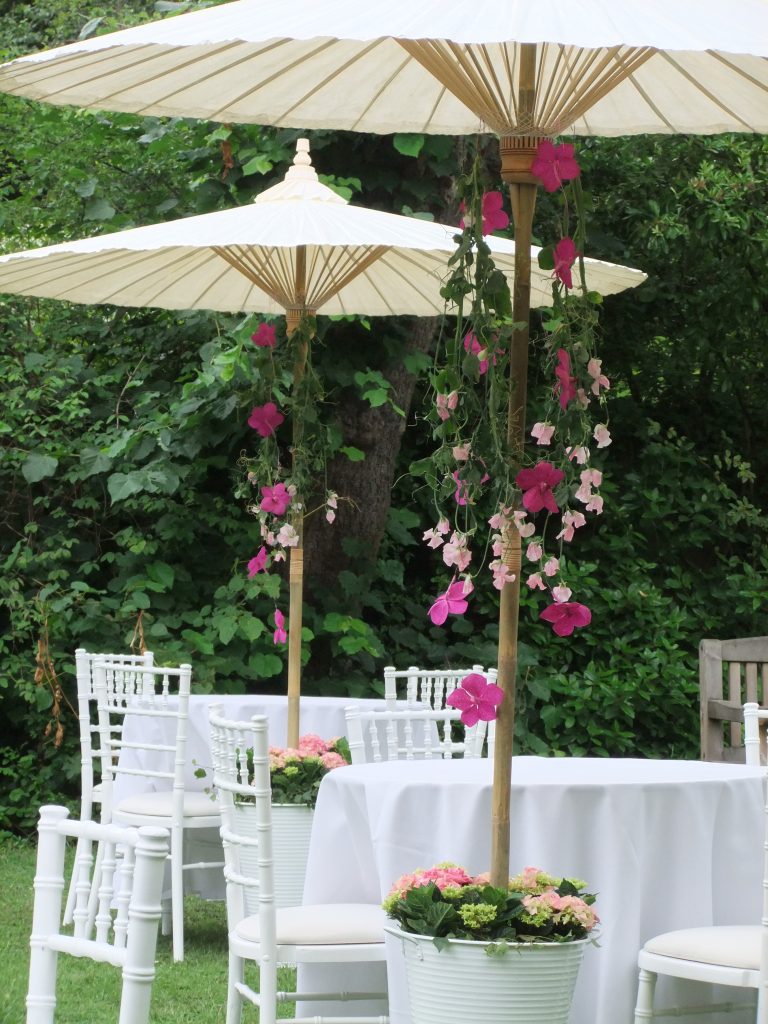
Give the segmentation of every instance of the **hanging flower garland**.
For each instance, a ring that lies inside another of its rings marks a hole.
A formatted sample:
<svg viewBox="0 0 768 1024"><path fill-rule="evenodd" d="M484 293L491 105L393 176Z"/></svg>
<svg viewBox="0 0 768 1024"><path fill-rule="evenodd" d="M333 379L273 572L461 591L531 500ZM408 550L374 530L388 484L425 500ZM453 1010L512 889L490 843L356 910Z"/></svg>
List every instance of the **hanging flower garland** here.
<svg viewBox="0 0 768 1024"><path fill-rule="evenodd" d="M327 462L341 443L335 426L321 422L317 411L325 395L312 364L312 346L317 343L315 318L306 315L291 335L279 340L274 325L261 322L252 335L259 387L247 422L259 438L256 456L242 456L248 480L258 494L256 501L248 506L248 511L258 518L262 545L246 566L251 579L286 559L288 551L299 544L301 524L308 513L304 504L319 480L325 479ZM339 496L327 489L324 502L312 511L324 509L326 521L333 523ZM275 607L273 643L286 644L287 638L284 614Z"/></svg>
<svg viewBox="0 0 768 1024"><path fill-rule="evenodd" d="M429 547L438 550L453 577L427 613L433 624L442 626L450 615L465 614L479 573L486 562L497 590L514 579L504 560L502 536L514 527L525 541L526 585L545 593L550 603L539 613L558 636L566 636L591 622L590 608L572 598L567 550L577 531L587 523L587 513L602 514L602 471L592 465L593 449L603 449L611 443L604 406L609 383L595 350L600 297L588 289L582 255L585 236L580 171L571 143L541 142L531 170L548 191L562 193L561 238L540 253L539 266L552 271L553 307L544 312L544 370L551 380L543 418L527 428L537 454L532 457L511 448L507 439L510 340L514 329L509 289L504 275L496 269L482 236L507 224L500 192L483 193L477 161L464 183L462 230L442 295L458 309L455 333L443 340L431 377L433 399L428 418L437 447L432 456L412 466L412 472L424 475L434 494L437 522L422 537Z"/></svg>

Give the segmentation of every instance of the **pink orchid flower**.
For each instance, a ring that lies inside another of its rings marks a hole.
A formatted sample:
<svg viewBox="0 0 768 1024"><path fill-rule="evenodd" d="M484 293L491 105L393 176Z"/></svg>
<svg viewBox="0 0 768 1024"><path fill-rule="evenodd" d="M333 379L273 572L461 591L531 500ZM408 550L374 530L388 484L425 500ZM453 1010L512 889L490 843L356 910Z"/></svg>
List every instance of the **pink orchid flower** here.
<svg viewBox="0 0 768 1024"><path fill-rule="evenodd" d="M573 289L573 281L571 269L575 261L578 254L573 241L570 237L564 237L554 246L554 275L569 289Z"/></svg>
<svg viewBox="0 0 768 1024"><path fill-rule="evenodd" d="M591 612L588 607L577 602L564 602L550 605L541 612L539 618L550 623L555 634L562 637L571 635L575 629L589 625L591 621Z"/></svg>
<svg viewBox="0 0 768 1024"><path fill-rule="evenodd" d="M278 426L283 423L284 417L277 409L275 403L269 402L262 406L255 406L252 410L248 421L248 425L255 429L261 437L267 437L274 433Z"/></svg>
<svg viewBox="0 0 768 1024"><path fill-rule="evenodd" d="M459 685L446 699L446 704L461 711L461 722L468 727L472 727L479 721L492 721L496 719L498 713L497 709L504 696L503 690L495 684L489 684L485 676L478 673L471 673L462 679Z"/></svg>
<svg viewBox="0 0 768 1024"><path fill-rule="evenodd" d="M541 181L546 191L555 192L565 181L577 178L580 174L580 167L574 156L574 146L569 143L563 143L556 146L549 140L542 140L537 147L537 154L531 165L531 173Z"/></svg>
<svg viewBox="0 0 768 1024"><path fill-rule="evenodd" d="M265 570L267 559L267 553L266 549L263 545L254 557L248 562L247 569L249 578L253 578L259 573Z"/></svg>
<svg viewBox="0 0 768 1024"><path fill-rule="evenodd" d="M434 625L443 625L449 614L461 615L466 612L468 605L466 596L474 588L470 580L454 580L444 594L440 595L430 608L428 612L428 616Z"/></svg>
<svg viewBox="0 0 768 1024"><path fill-rule="evenodd" d="M522 499L525 509L532 513L538 512L545 508L550 512L557 513L558 507L552 489L564 479L564 472L549 462L542 461L536 464L533 468L521 470L515 478L515 483L523 492Z"/></svg>
<svg viewBox="0 0 768 1024"><path fill-rule="evenodd" d="M272 486L265 486L261 488L262 500L259 505L260 511L270 512L277 516L282 516L291 504L291 496L282 481Z"/></svg>
<svg viewBox="0 0 768 1024"><path fill-rule="evenodd" d="M569 402L576 397L576 381L574 375L572 377L570 357L567 351L562 348L558 350L557 359L558 364L555 369L555 375L557 379L557 383L555 386L555 393L559 395L559 400L561 408L565 410Z"/></svg>
<svg viewBox="0 0 768 1024"><path fill-rule="evenodd" d="M252 334L251 341L258 347L273 349L276 344L276 331L273 325L266 323L261 323L254 334Z"/></svg>
<svg viewBox="0 0 768 1024"><path fill-rule="evenodd" d="M287 633L284 627L285 625L285 619L283 614L279 609L275 609L274 617L275 627L273 638L274 645L287 643Z"/></svg>

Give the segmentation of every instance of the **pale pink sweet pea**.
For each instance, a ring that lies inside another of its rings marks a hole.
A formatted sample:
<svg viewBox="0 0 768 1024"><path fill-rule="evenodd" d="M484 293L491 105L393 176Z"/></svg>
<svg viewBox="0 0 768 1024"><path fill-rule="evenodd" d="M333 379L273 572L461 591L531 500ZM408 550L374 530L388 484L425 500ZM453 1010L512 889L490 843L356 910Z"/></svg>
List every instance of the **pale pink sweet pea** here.
<svg viewBox="0 0 768 1024"><path fill-rule="evenodd" d="M555 426L546 421L535 423L530 432L532 437L536 440L538 445L550 445L555 430Z"/></svg>
<svg viewBox="0 0 768 1024"><path fill-rule="evenodd" d="M473 332L469 332L465 335L463 344L465 351L470 352L476 356L479 362L478 371L481 376L486 373L491 361L495 367L497 360L497 356L502 350L496 349L489 352L489 347L483 347Z"/></svg>
<svg viewBox="0 0 768 1024"><path fill-rule="evenodd" d="M515 574L511 572L501 559L497 558L489 563L489 568L493 575L493 585L495 589L501 591L506 584L514 582L516 578Z"/></svg>
<svg viewBox="0 0 768 1024"><path fill-rule="evenodd" d="M493 534L491 539L492 541L492 553L495 558L500 558L503 552L503 542L500 534Z"/></svg>
<svg viewBox="0 0 768 1024"><path fill-rule="evenodd" d="M334 492L329 492L327 496L325 505L326 509L325 517L327 522L331 524L335 521L337 508L338 508L338 495Z"/></svg>
<svg viewBox="0 0 768 1024"><path fill-rule="evenodd" d="M541 612L539 618L550 623L555 634L562 637L571 635L575 628L583 627L591 623L591 613L588 607L577 602L566 602L551 604Z"/></svg>
<svg viewBox="0 0 768 1024"><path fill-rule="evenodd" d="M602 480L602 471L590 469L586 469L581 472L580 477L581 484L579 488L575 493L575 497L584 503L588 503L592 498L592 488L601 486Z"/></svg>
<svg viewBox="0 0 768 1024"><path fill-rule="evenodd" d="M442 552L443 561L448 566L455 565L461 573L470 565L472 557L471 551L468 550L468 537L464 534L454 532L449 541L445 543Z"/></svg>
<svg viewBox="0 0 768 1024"><path fill-rule="evenodd" d="M466 596L474 588L469 578L465 580L454 580L443 594L439 596L428 611L428 616L434 625L443 625L449 614L461 615L466 612L468 605Z"/></svg>
<svg viewBox="0 0 768 1024"><path fill-rule="evenodd" d="M275 645L286 643L287 639L287 633L284 627L285 625L285 619L283 614L279 609L275 609L274 618L275 628L273 636L273 642Z"/></svg>
<svg viewBox="0 0 768 1024"><path fill-rule="evenodd" d="M536 513L544 509L556 513L558 508L552 489L564 479L564 472L545 460L536 464L533 468L521 470L515 478L515 484L523 490L522 501L525 509L532 513Z"/></svg>
<svg viewBox="0 0 768 1024"><path fill-rule="evenodd" d="M282 516L291 504L291 496L289 491L282 482L279 482L272 486L265 486L261 488L262 500L259 505L260 511L269 512L277 516Z"/></svg>
<svg viewBox="0 0 768 1024"><path fill-rule="evenodd" d="M276 539L276 543L284 547L296 547L299 543L299 536L294 527L290 524L283 524L277 534Z"/></svg>
<svg viewBox="0 0 768 1024"><path fill-rule="evenodd" d="M449 532L450 524L446 518L441 517L435 527L424 532L423 535L423 540L427 541L429 547L436 548L443 544L443 536Z"/></svg>
<svg viewBox="0 0 768 1024"><path fill-rule="evenodd" d="M593 378L593 382L591 386L592 393L599 396L601 387L607 390L610 389L610 380L602 373L601 366L602 361L596 358L592 358L588 361L587 368L587 373Z"/></svg>
<svg viewBox="0 0 768 1024"><path fill-rule="evenodd" d="M604 500L602 496L598 494L593 494L586 505L586 510L598 514L602 514L603 510Z"/></svg>
<svg viewBox="0 0 768 1024"><path fill-rule="evenodd" d="M575 399L578 408L585 409L589 406L591 399L583 387L577 387Z"/></svg>
<svg viewBox="0 0 768 1024"><path fill-rule="evenodd" d="M452 448L452 457L458 462L465 461L470 457L471 447L470 443L460 444Z"/></svg>
<svg viewBox="0 0 768 1024"><path fill-rule="evenodd" d="M566 510L562 515L563 529L557 534L556 539L562 539L566 542L572 541L576 529L585 525L586 521L584 515L580 512L570 510Z"/></svg>
<svg viewBox="0 0 768 1024"><path fill-rule="evenodd" d="M568 142L557 145L546 139L540 142L537 148L537 152L530 169L532 174L540 180L546 191L555 192L565 181L577 178L580 174L580 167L574 156L574 146Z"/></svg>
<svg viewBox="0 0 768 1024"><path fill-rule="evenodd" d="M593 436L596 442L598 448L604 448L611 444L612 439L606 424L597 424L594 429Z"/></svg>
<svg viewBox="0 0 768 1024"><path fill-rule="evenodd" d="M547 577L551 577L557 574L560 568L559 559L555 557L550 557L545 564L543 568L544 573Z"/></svg>
<svg viewBox="0 0 768 1024"><path fill-rule="evenodd" d="M536 542L532 542L528 544L526 552L526 558L530 561L537 562L543 557L543 549L540 543Z"/></svg>
<svg viewBox="0 0 768 1024"><path fill-rule="evenodd" d="M527 513L525 510L516 510L513 514L514 523L522 539L532 536L535 532L535 524L526 521Z"/></svg>
<svg viewBox="0 0 768 1024"><path fill-rule="evenodd" d="M470 673L462 679L459 685L446 699L446 704L461 711L461 721L465 726L470 727L476 725L478 721L492 721L497 717L498 707L504 697L504 693L498 685L488 683L486 677L478 673Z"/></svg>
<svg viewBox="0 0 768 1024"><path fill-rule="evenodd" d="M569 460L574 461L579 465L584 465L588 461L590 454L589 449L583 446L566 447L566 453L568 456Z"/></svg>
<svg viewBox="0 0 768 1024"><path fill-rule="evenodd" d="M526 581L526 585L531 589L535 589L546 590L546 586L543 581L540 573L537 572L529 575Z"/></svg>
<svg viewBox="0 0 768 1024"><path fill-rule="evenodd" d="M254 557L248 562L247 569L249 578L253 578L259 573L265 570L267 559L267 553L266 549L263 545Z"/></svg>
<svg viewBox="0 0 768 1024"><path fill-rule="evenodd" d="M436 407L437 413L441 421L447 421L450 417L452 412L457 408L458 402L458 392L454 390L447 394L440 393L436 397Z"/></svg>
<svg viewBox="0 0 768 1024"><path fill-rule="evenodd" d="M571 363L569 354L565 349L560 348L557 353L557 365L555 369L555 374L557 381L554 390L559 396L560 407L565 410L569 402L576 398L576 380L571 371Z"/></svg>
<svg viewBox="0 0 768 1024"><path fill-rule="evenodd" d="M254 406L248 420L248 425L255 429L261 437L267 437L274 433L278 426L283 423L284 417L277 409L276 405L271 401L262 406Z"/></svg>
<svg viewBox="0 0 768 1024"><path fill-rule="evenodd" d="M251 336L251 341L258 347L273 349L276 344L276 331L273 325L263 322Z"/></svg>
<svg viewBox="0 0 768 1024"><path fill-rule="evenodd" d="M552 594L556 603L563 603L568 601L572 595L571 589L564 585L559 585L552 588Z"/></svg>

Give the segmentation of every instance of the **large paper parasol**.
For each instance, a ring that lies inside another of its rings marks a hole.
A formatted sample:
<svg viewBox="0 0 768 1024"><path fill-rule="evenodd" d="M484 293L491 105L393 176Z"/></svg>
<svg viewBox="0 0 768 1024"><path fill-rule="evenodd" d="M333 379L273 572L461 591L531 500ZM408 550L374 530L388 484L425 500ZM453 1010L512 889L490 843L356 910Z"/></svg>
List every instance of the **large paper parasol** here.
<svg viewBox="0 0 768 1024"><path fill-rule="evenodd" d="M243 312L284 313L291 333L306 314L438 315L446 311L440 290L446 276L447 259L454 250L457 228L354 206L319 181L310 160L307 140L298 141L296 157L284 180L257 196L248 206L93 237L0 257L0 291L81 302L175 309L200 308ZM298 745L303 577L302 514L293 517L300 544L291 548L288 687L288 744ZM642 272L596 260L587 260L591 281L604 295L639 285L646 278ZM511 277L514 266L515 243L503 238L487 238L497 266ZM544 272L537 272L533 286L536 306L552 304L551 278ZM296 384L304 372L305 346L294 369Z"/></svg>
<svg viewBox="0 0 768 1024"><path fill-rule="evenodd" d="M218 120L377 132L494 133L500 138L502 176L509 185L517 242L514 290L514 321L527 325L514 334L510 361L509 448L523 449L530 303L530 244L537 185L529 170L539 140L567 132L586 134L768 132L768 3L764 0L733 0L728 5L688 0L588 0L568 5L559 0L392 0L378 7L345 0L240 0L232 3L34 55L0 67L0 90L54 102L150 114L180 114ZM504 542L505 562L517 578L501 591L498 682L508 694L500 709L495 750L491 876L496 885L507 884L509 855L509 813L519 597L520 540L513 529Z"/></svg>

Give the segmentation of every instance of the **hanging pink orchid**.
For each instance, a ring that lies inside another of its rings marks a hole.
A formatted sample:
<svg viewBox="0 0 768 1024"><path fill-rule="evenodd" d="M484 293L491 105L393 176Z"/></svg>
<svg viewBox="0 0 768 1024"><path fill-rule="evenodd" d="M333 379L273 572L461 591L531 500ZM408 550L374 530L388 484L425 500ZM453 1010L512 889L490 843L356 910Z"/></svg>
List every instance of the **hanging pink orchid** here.
<svg viewBox="0 0 768 1024"><path fill-rule="evenodd" d="M498 229L506 228L509 224L509 217L503 209L503 194L499 191L491 191L483 193L482 202L482 234L486 235ZM463 214L467 211L463 200L458 209ZM458 225L462 230L465 226L465 221L463 216Z"/></svg>
<svg viewBox="0 0 768 1024"><path fill-rule="evenodd" d="M555 245L553 253L554 257L554 275L569 289L573 289L573 282L571 269L578 255L573 240L568 237L563 238Z"/></svg>
<svg viewBox="0 0 768 1024"><path fill-rule="evenodd" d="M456 580L450 584L444 594L440 595L430 608L428 612L428 616L434 625L443 625L450 613L460 615L465 613L468 607L467 596L474 588L470 579Z"/></svg>
<svg viewBox="0 0 768 1024"><path fill-rule="evenodd" d="M248 425L255 429L260 436L265 438L271 435L284 420L284 416L278 411L276 406L273 402L269 402L262 406L255 406L252 410L248 421Z"/></svg>
<svg viewBox="0 0 768 1024"><path fill-rule="evenodd" d="M274 645L287 643L287 633L284 627L285 625L285 619L283 614L277 607L275 610L274 617L275 629L273 635L273 641Z"/></svg>
<svg viewBox="0 0 768 1024"><path fill-rule="evenodd" d="M559 395L559 400L561 408L565 410L569 402L575 398L577 393L576 388L576 380L571 371L571 365L569 353L565 349L559 348L557 355L557 365L555 369L555 375L557 379L557 383L555 386L555 393Z"/></svg>
<svg viewBox="0 0 768 1024"><path fill-rule="evenodd" d="M259 573L265 570L267 559L267 553L266 549L263 545L254 557L248 561L247 569L249 578L253 578Z"/></svg>
<svg viewBox="0 0 768 1024"><path fill-rule="evenodd" d="M546 191L553 192L562 186L563 182L577 178L580 174L580 167L574 156L574 146L568 142L555 145L549 140L542 140L537 147L537 153L531 165L531 173L540 180Z"/></svg>
<svg viewBox="0 0 768 1024"><path fill-rule="evenodd" d="M539 462L533 468L521 470L515 478L515 483L523 492L522 499L525 509L532 513L538 512L545 508L549 511L555 513L559 511L552 489L564 479L564 472L548 462Z"/></svg>
<svg viewBox="0 0 768 1024"><path fill-rule="evenodd" d="M446 705L461 711L461 721L465 726L470 727L476 725L478 721L492 721L496 719L498 712L498 707L503 700L504 694L503 690L495 684L490 684L484 675L477 673L470 673L462 679L459 685L446 699Z"/></svg>
<svg viewBox="0 0 768 1024"><path fill-rule="evenodd" d="M251 336L251 341L258 347L273 349L276 344L276 331L273 325L263 322Z"/></svg>
<svg viewBox="0 0 768 1024"><path fill-rule="evenodd" d="M586 626L591 622L591 613L588 607L577 602L564 602L550 605L540 613L540 618L550 623L555 634L559 636L567 636L572 634L574 629Z"/></svg>
<svg viewBox="0 0 768 1024"><path fill-rule="evenodd" d="M262 500L259 506L260 510L265 512L269 512L277 516L283 516L290 505L292 497L284 483L280 482L272 486L264 486L261 488Z"/></svg>

